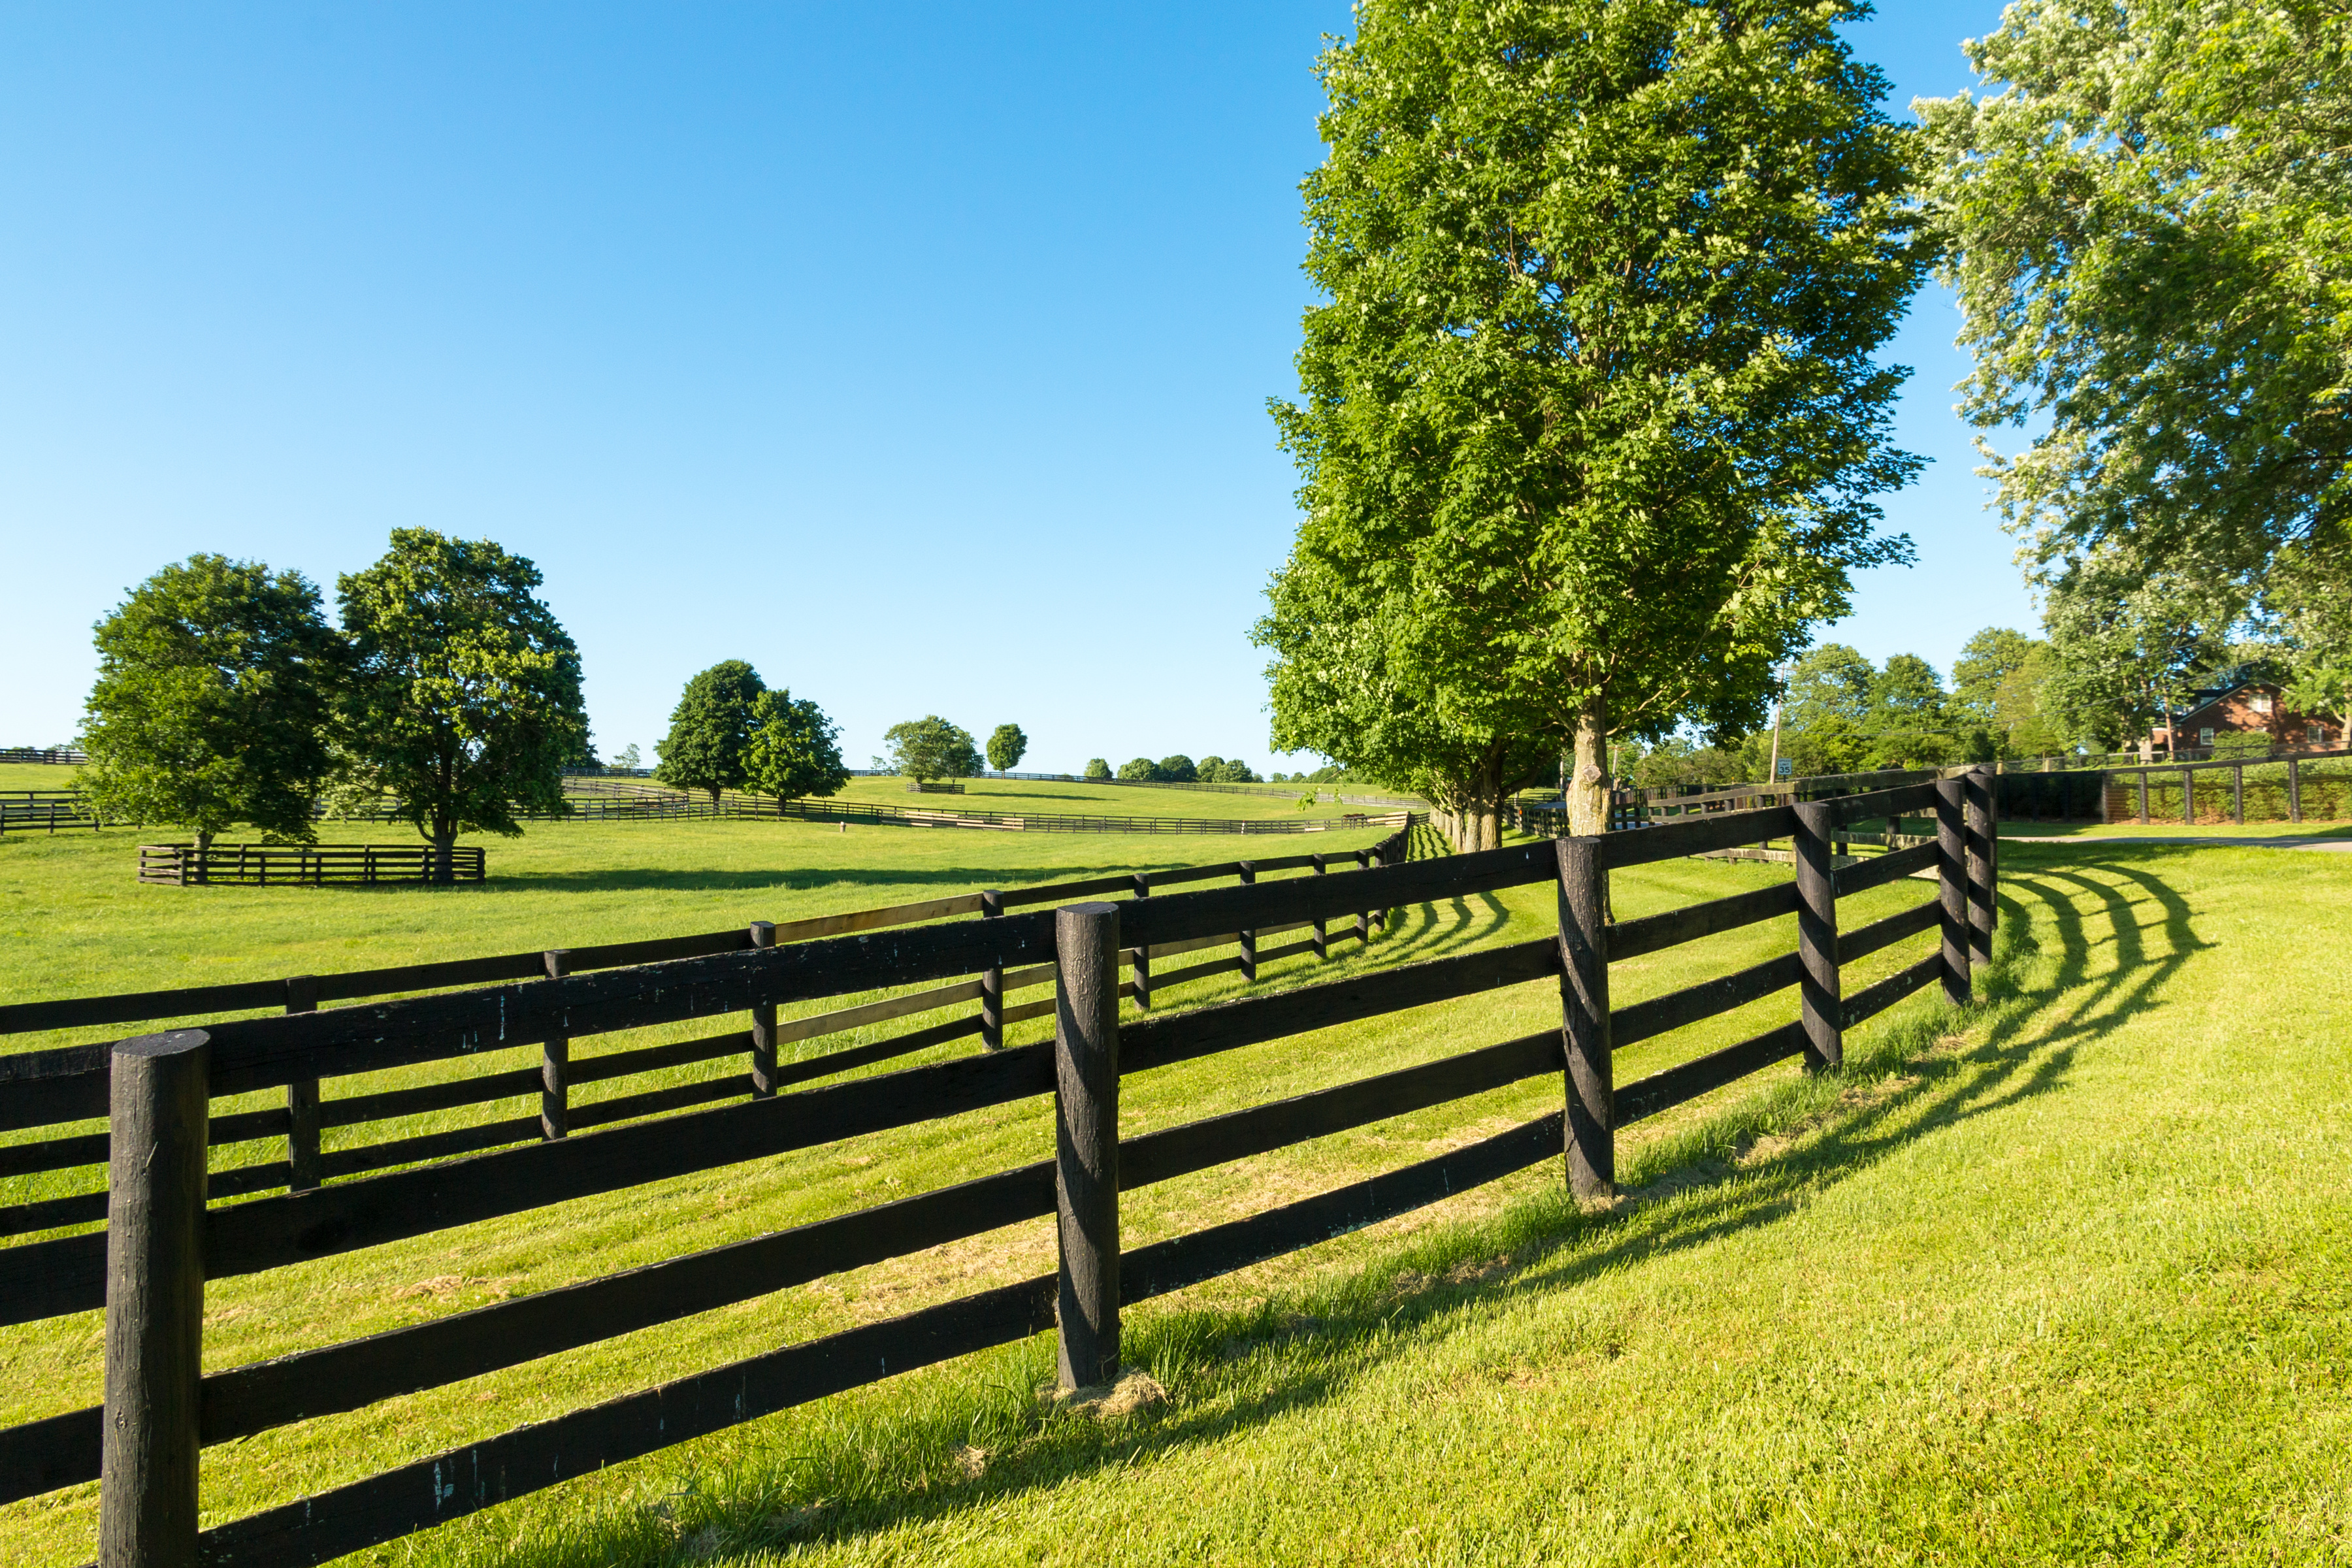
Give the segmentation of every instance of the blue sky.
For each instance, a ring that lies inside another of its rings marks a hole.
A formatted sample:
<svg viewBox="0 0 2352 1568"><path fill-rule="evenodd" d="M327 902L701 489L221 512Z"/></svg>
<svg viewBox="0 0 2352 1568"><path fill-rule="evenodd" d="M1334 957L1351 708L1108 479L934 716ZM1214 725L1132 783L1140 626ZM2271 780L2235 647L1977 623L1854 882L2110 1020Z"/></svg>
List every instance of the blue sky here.
<svg viewBox="0 0 2352 1568"><path fill-rule="evenodd" d="M324 585L376 558L396 525L493 537L540 563L550 601L581 644L599 744L651 748L687 676L733 656L829 709L860 763L893 721L938 711L979 732L1013 720L1032 735L1031 768L1074 769L1090 756L1226 753L1269 767L1262 655L1246 637L1292 532L1294 474L1275 446L1265 399L1287 394L1305 285L1296 182L1319 158L1312 64L1321 35L1347 30L1344 3L1184 5L60 5L10 3L0 26L0 746L69 738L93 668L88 630L139 578L202 549L299 569ZM1924 294L1890 357L1914 367L1899 437L1935 463L1887 511L1918 543L1918 566L1865 574L1852 618L1827 632L1877 658L1911 650L1943 667L1974 629L2033 622L1948 390L1963 373L1948 299ZM1958 41L1998 25L1993 0L1895 1L1853 37L1893 78L1896 105L1969 85Z"/></svg>

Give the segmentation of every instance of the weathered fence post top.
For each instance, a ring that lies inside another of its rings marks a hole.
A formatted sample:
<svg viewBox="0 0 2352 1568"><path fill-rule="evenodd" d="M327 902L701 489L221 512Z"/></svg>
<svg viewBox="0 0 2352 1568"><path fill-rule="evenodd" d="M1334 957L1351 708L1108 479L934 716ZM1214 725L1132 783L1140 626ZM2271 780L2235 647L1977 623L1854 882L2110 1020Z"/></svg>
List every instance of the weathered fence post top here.
<svg viewBox="0 0 2352 1568"><path fill-rule="evenodd" d="M112 1052L110 1090L110 1200L106 1245L105 1343L99 1560L101 1568L192 1568L197 1561L204 1263L202 1243L206 1183L210 1039L204 1030L179 1030L123 1040Z"/></svg>

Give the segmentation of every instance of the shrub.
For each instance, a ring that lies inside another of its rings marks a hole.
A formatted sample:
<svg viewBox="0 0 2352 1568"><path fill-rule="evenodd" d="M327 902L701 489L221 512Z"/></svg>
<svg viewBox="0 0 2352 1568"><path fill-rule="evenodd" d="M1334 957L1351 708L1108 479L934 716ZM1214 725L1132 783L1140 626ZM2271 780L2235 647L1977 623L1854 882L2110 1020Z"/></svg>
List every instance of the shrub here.
<svg viewBox="0 0 2352 1568"><path fill-rule="evenodd" d="M1137 757L1121 765L1118 772L1118 778L1123 781L1139 782L1152 782L1158 777L1157 765L1150 758Z"/></svg>
<svg viewBox="0 0 2352 1568"><path fill-rule="evenodd" d="M1199 774L1193 761L1187 755L1177 753L1160 760L1154 776L1159 782L1186 784L1199 782Z"/></svg>
<svg viewBox="0 0 2352 1568"><path fill-rule="evenodd" d="M1109 780L1114 776L1106 760L1096 756L1086 763L1083 772L1083 777L1090 781Z"/></svg>

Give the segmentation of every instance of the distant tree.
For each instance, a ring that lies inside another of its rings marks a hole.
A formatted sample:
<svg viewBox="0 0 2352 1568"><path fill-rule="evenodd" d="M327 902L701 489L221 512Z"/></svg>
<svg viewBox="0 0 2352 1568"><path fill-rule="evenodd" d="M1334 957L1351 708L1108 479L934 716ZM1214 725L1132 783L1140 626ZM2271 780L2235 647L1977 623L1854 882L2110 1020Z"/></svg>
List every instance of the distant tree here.
<svg viewBox="0 0 2352 1568"><path fill-rule="evenodd" d="M1891 656L1871 682L1866 723L1869 734L1868 762L1874 767L1919 768L1940 765L1960 751L1960 740L1946 710L1947 696L1938 673L1925 660L1910 653Z"/></svg>
<svg viewBox="0 0 2352 1568"><path fill-rule="evenodd" d="M1196 780L1202 783L1215 783L1225 782L1223 777L1225 763L1222 757L1212 754L1202 757L1195 765Z"/></svg>
<svg viewBox="0 0 2352 1568"><path fill-rule="evenodd" d="M435 880L448 882L453 842L461 830L520 836L517 809L566 812L561 769L577 752L586 730L578 650L551 611L534 594L543 578L533 563L489 541L457 541L425 529L394 530L388 553L372 567L338 578L338 602L353 663L340 724L351 776L366 793L390 793L402 814L435 846Z"/></svg>
<svg viewBox="0 0 2352 1568"><path fill-rule="evenodd" d="M1638 756L1621 763L1621 769L1637 787L1654 788L1690 784L1720 786L1747 781L1750 775L1740 748L1703 744L1685 734L1676 734L1642 750Z"/></svg>
<svg viewBox="0 0 2352 1568"><path fill-rule="evenodd" d="M921 784L935 779L961 779L980 773L983 763L970 732L936 715L929 715L922 719L895 724L884 735L890 751L889 768Z"/></svg>
<svg viewBox="0 0 2352 1568"><path fill-rule="evenodd" d="M668 734L656 747L660 759L652 776L676 788L706 790L716 806L724 789L742 787L748 780L746 753L753 726L756 703L767 688L752 666L746 661L730 658L692 676L673 711Z"/></svg>
<svg viewBox="0 0 2352 1568"><path fill-rule="evenodd" d="M1797 776L1858 772L1867 766L1872 741L1868 730L1876 670L1868 658L1848 645L1830 643L1808 650L1790 668L1781 710L1780 757L1791 761Z"/></svg>
<svg viewBox="0 0 2352 1568"><path fill-rule="evenodd" d="M1235 784L1264 783L1242 759L1204 758L1199 766L1199 776L1202 782Z"/></svg>
<svg viewBox="0 0 2352 1568"><path fill-rule="evenodd" d="M1198 771L1192 760L1187 755L1177 753L1160 760L1157 765L1159 782L1186 784L1199 782Z"/></svg>
<svg viewBox="0 0 2352 1568"><path fill-rule="evenodd" d="M848 776L838 747L838 728L814 700L793 700L786 689L763 689L754 703L744 756L748 787L776 798L780 815L787 799L833 796L846 784Z"/></svg>
<svg viewBox="0 0 2352 1568"><path fill-rule="evenodd" d="M1083 770L1083 776L1086 780L1094 781L1110 780L1113 775L1106 759L1100 757L1089 758Z"/></svg>
<svg viewBox="0 0 2352 1568"><path fill-rule="evenodd" d="M130 820L183 825L193 830L201 858L215 835L236 822L247 822L271 839L310 843L314 837L314 802L331 760L327 733L342 664L341 645L321 616L319 589L301 575L215 554L198 554L154 574L95 628L100 674L89 696L80 745L90 759L79 781L103 814Z"/></svg>
<svg viewBox="0 0 2352 1568"><path fill-rule="evenodd" d="M1137 757L1121 765L1117 773L1118 780L1135 782L1152 782L1158 777L1158 765L1148 758Z"/></svg>
<svg viewBox="0 0 2352 1568"><path fill-rule="evenodd" d="M1971 760L1983 761L2047 753L2061 749L2064 741L2043 709L2042 689L2055 666L2049 642L2009 628L1987 627L1966 642L1953 666L1953 710L1956 721L1967 730L1983 731L1988 747L1971 747Z"/></svg>
<svg viewBox="0 0 2352 1568"><path fill-rule="evenodd" d="M2352 552L2297 546L2283 552L2267 574L2266 589L2271 607L2286 639L2284 697L2293 707L2335 720L2335 744L2345 744L2347 724L2352 724L2352 594L2346 591L2352 579Z"/></svg>
<svg viewBox="0 0 2352 1568"><path fill-rule="evenodd" d="M1017 724L1006 723L997 727L989 738L986 750L989 764L1000 773L1008 773L1017 766L1025 754L1028 743L1026 735Z"/></svg>
<svg viewBox="0 0 2352 1568"><path fill-rule="evenodd" d="M2242 616L2245 597L2233 584L2197 573L2144 572L2136 551L2096 548L2068 568L2045 595L2044 626L2050 639L2053 668L2042 685L2046 710L2064 741L2110 751L2146 738L2152 723L2170 724L2201 672L2225 661L2228 631Z"/></svg>
<svg viewBox="0 0 2352 1568"><path fill-rule="evenodd" d="M633 742L625 747L613 757L610 766L633 772L642 766L638 747Z"/></svg>

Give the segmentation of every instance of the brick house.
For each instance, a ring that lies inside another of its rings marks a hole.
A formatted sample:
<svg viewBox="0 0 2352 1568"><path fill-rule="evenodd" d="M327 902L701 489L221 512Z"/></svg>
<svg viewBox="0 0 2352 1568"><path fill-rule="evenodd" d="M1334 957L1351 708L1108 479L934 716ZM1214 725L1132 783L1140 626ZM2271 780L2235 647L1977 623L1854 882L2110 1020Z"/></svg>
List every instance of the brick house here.
<svg viewBox="0 0 2352 1568"><path fill-rule="evenodd" d="M2174 715L2181 748L2209 748L2221 737L2266 732L2276 746L2316 748L2342 743L2341 730L2322 720L2293 711L2284 705L2280 688L2251 666L2222 672L2214 682L2190 693L2188 709ZM2164 750L2169 737L2161 723L2151 729L2150 750Z"/></svg>

